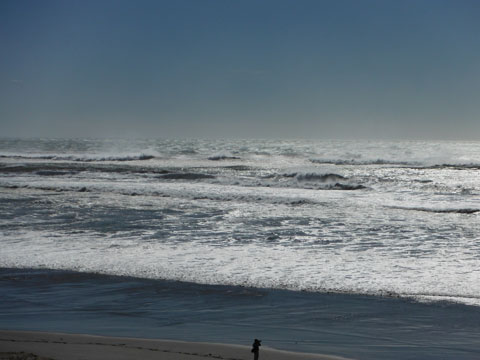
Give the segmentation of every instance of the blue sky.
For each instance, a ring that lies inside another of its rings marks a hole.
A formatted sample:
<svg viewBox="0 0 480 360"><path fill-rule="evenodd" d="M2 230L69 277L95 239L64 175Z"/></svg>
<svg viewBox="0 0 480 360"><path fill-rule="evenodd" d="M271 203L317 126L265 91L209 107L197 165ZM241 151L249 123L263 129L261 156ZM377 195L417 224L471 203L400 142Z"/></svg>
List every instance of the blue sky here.
<svg viewBox="0 0 480 360"><path fill-rule="evenodd" d="M480 139L480 1L404 0L337 0L333 1L281 0L176 0L172 1L78 0L42 1L2 0L0 7L0 136L114 137L331 138L347 138Z"/></svg>

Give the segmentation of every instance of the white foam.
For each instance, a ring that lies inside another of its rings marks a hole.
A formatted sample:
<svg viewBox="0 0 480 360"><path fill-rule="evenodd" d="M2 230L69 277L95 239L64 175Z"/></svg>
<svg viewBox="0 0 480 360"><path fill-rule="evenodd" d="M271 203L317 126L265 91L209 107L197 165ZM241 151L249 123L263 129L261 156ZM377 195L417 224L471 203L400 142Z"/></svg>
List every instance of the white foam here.
<svg viewBox="0 0 480 360"><path fill-rule="evenodd" d="M141 244L135 239L112 240L93 237L87 242L70 234L68 241L60 242L46 233L41 234L24 232L21 236L21 241L6 241L0 257L0 267L24 267L61 269L117 275L125 275L145 278L178 280L207 284L223 284L316 291L330 291L381 295L390 294L427 300L449 300L480 306L479 259L450 259L448 254L434 258L400 257L393 255L391 251L374 248L358 253L345 248L339 249L292 248L280 245L268 246L258 243L241 246L219 246L193 242L186 244L163 244L155 243Z"/></svg>
<svg viewBox="0 0 480 360"><path fill-rule="evenodd" d="M46 153L28 152L32 158L0 160L5 171L0 173L0 196L4 201L36 199L45 203L29 205L17 214L15 205L3 207L6 215L0 222L5 230L1 235L0 267L39 267L214 284L229 284L317 291L334 291L370 294L396 294L428 301L448 300L480 306L479 255L480 218L478 196L480 188L477 169L433 168L402 166L402 162L436 165L479 163L480 143L362 142L159 141L135 144L120 151L91 149L80 141L89 151L68 152L65 159L33 159ZM149 227L142 228L143 217L133 218L136 230L94 227L89 225L89 210L99 211L96 215L111 219L111 211L133 210L160 210L159 221L165 217L168 229L158 229L159 236ZM67 162L82 159L111 162L141 156L142 152L145 148L156 158L132 164L142 172L128 171L130 163L115 172L115 164L105 172L99 166L62 176L39 175L37 163L43 163ZM368 188L357 191L330 191L327 185L336 181L349 185L358 183ZM189 173L214 175L177 179L158 176L164 170L173 175ZM11 171L4 166L22 166L19 162L33 164L30 171ZM213 154L233 154L240 159L208 160ZM83 221L78 213L88 220L79 231L68 224ZM331 159L331 164L313 164L311 158ZM337 174L339 179L324 181L325 174ZM52 220L58 212L67 217ZM333 165L352 160L353 165ZM198 215L202 219L188 222Z"/></svg>

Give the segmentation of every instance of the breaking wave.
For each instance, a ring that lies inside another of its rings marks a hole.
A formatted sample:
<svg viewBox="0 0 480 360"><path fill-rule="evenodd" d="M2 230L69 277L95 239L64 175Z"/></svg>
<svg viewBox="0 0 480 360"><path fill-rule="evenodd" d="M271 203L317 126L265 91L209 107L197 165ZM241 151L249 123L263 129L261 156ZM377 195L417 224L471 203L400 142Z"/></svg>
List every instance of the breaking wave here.
<svg viewBox="0 0 480 360"><path fill-rule="evenodd" d="M317 172L301 171L299 172L291 172L280 174L271 174L264 177L264 179L272 181L269 183L265 183L269 186L274 186L324 190L354 190L365 189L366 186L353 182L347 177L336 173L324 172Z"/></svg>

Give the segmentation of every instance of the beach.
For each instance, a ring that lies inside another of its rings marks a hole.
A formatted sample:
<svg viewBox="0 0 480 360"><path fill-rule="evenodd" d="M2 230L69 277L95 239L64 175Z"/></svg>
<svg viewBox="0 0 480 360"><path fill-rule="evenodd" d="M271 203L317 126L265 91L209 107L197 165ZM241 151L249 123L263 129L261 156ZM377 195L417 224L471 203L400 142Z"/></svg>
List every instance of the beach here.
<svg viewBox="0 0 480 360"><path fill-rule="evenodd" d="M0 269L0 287L3 291L0 306L0 330L25 332L34 331L34 335L47 333L88 334L94 336L158 340L216 344L238 344L247 349L247 359L254 337L262 340L261 351L270 348L304 354L310 353L364 360L446 359L471 360L480 350L480 314L476 307L443 301L422 304L415 300L392 296L381 297L360 295L293 291L165 281L51 270ZM26 351L35 353L36 342L22 348L12 341L2 342L2 351ZM4 349L4 345L17 346ZM109 348L114 352L119 348Z"/></svg>
<svg viewBox="0 0 480 360"><path fill-rule="evenodd" d="M135 359L152 360L162 359L167 360L190 360L211 359L242 360L253 359L249 346L223 344L174 341L101 336L39 332L0 331L0 359L31 359L78 360L82 359L97 360L131 360ZM269 360L297 360L301 359L322 360L346 360L346 358L314 354L299 353L276 350L265 346L261 351L260 359Z"/></svg>

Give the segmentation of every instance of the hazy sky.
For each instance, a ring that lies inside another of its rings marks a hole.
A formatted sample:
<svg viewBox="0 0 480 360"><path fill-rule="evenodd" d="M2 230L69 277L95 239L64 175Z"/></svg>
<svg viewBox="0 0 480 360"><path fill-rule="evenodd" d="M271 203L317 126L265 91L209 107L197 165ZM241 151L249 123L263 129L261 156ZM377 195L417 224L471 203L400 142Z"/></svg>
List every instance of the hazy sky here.
<svg viewBox="0 0 480 360"><path fill-rule="evenodd" d="M480 139L480 0L402 0L290 0L154 0L58 0L1 0L0 8L0 136L32 136L75 137L91 136L271 138L391 138Z"/></svg>

